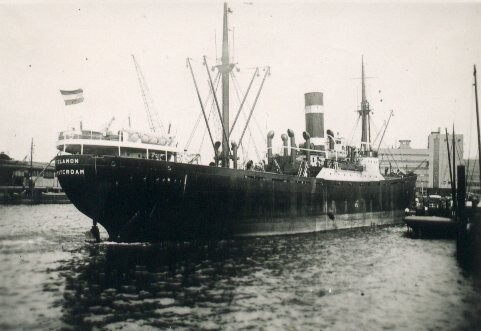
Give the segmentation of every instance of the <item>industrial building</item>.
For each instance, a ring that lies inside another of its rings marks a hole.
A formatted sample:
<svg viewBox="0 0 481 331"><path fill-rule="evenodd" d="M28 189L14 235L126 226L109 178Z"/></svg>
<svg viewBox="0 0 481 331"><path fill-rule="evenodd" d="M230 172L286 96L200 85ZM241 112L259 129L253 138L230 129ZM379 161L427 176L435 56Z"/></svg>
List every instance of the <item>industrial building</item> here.
<svg viewBox="0 0 481 331"><path fill-rule="evenodd" d="M429 134L428 139L427 148L416 149L410 146L410 140L400 140L398 148L390 148L380 149L379 152L381 171L399 171L403 173L413 172L418 175L416 186L417 190L430 189L450 189L451 183L448 158L453 159L452 151L453 139L452 133L447 135L439 129ZM464 151L463 147L464 143L462 134L455 134L454 139L456 152L454 156L456 160L456 164L464 164L466 167L466 173L468 190L472 192L480 192L479 179L479 165L478 161L473 159L465 160L463 157ZM450 150L450 154L448 157L448 143Z"/></svg>

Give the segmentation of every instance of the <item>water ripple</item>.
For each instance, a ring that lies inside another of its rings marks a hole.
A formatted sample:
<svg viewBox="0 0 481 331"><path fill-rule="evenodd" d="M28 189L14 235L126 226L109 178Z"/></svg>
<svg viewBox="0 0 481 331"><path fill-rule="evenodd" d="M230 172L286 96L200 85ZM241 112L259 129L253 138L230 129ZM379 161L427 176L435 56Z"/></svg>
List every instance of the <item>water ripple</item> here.
<svg viewBox="0 0 481 331"><path fill-rule="evenodd" d="M3 267L0 273L0 329L127 330L151 330L172 328L178 330L428 330L481 330L481 287L479 279L461 269L455 261L455 243L445 240L412 240L403 235L405 229L400 227L369 230L207 242L166 243L162 245L103 243L94 245L85 243L83 234L92 224L70 205L56 206L28 206L0 207L0 262Z"/></svg>

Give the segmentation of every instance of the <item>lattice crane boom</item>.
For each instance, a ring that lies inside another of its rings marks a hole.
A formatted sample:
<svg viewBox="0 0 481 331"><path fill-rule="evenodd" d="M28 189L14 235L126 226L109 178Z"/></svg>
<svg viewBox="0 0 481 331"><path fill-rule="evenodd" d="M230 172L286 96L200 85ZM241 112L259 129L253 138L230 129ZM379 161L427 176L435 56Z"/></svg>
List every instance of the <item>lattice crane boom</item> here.
<svg viewBox="0 0 481 331"><path fill-rule="evenodd" d="M163 128L160 122L158 114L155 109L152 97L151 96L150 90L147 84L143 74L137 61L134 55L132 53L132 57L136 71L140 89L144 104L146 112L148 124L151 132L158 133L164 133Z"/></svg>

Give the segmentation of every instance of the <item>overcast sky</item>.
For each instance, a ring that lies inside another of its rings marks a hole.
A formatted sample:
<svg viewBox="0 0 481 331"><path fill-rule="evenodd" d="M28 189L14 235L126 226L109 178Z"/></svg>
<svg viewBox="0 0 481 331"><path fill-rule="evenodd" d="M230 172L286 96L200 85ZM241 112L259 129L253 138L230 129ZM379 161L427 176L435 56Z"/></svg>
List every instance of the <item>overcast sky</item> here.
<svg viewBox="0 0 481 331"><path fill-rule="evenodd" d="M356 122L360 91L361 58L363 54L368 77L374 77L367 81L368 98L374 111L374 128L379 129L392 108L395 113L384 139L385 147L400 139L411 139L413 147L426 148L428 134L439 127L451 127L454 121L458 132L465 134L465 157L475 149L475 116L472 68L475 63L481 71L481 3L428 2L423 4L380 2L373 3L301 1L289 2L247 0L230 2L231 52L241 72L235 72L242 90L246 89L255 66L270 65L272 74L267 80L256 108L252 131L258 150L265 151L263 140L267 130L275 130L277 141L287 128L295 129L299 142L304 125L304 92L323 91L326 116L326 127L350 139ZM35 160L48 161L54 156L57 133L82 118L85 128L98 129L114 115L117 119L113 128L126 127L128 113L132 116L134 126L147 129L145 110L131 54L136 56L151 92L156 108L165 124L171 122L181 144L185 145L200 111L192 81L185 63L187 57L193 58L193 65L203 96L207 96L206 74L201 57L206 55L211 66L220 54L223 1L0 1L0 76L2 80L0 91L0 149L21 160L29 151L30 139L35 141ZM85 103L65 107L58 89L84 88ZM206 125L201 122L190 148L197 151ZM233 89L231 119L239 105ZM243 126L239 126L233 138L237 139ZM203 150L210 157L206 139Z"/></svg>

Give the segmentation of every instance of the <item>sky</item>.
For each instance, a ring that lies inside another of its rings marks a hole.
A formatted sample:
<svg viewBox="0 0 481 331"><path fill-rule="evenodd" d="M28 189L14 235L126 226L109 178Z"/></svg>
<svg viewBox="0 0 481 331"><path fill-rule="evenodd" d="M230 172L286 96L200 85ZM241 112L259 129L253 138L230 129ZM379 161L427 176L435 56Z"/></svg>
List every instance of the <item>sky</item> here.
<svg viewBox="0 0 481 331"><path fill-rule="evenodd" d="M245 91L255 67L270 66L271 74L267 78L254 111L254 118L244 142L250 149L252 159L265 152L265 136L270 129L275 131L275 144L281 144L280 135L290 128L294 130L300 142L304 125L304 93L315 91L324 92L325 126L350 140L359 140L360 130L354 131L360 98L361 59L363 55L367 77L367 96L373 110L373 135L379 132L390 111L394 112L381 147L391 147L400 139L411 139L414 148L426 148L429 132L456 125L456 131L465 135L464 157L476 157L476 135L473 78L473 64L481 70L481 2L410 2L260 1L229 1L232 12L229 16L231 55L240 71L234 70L241 91ZM113 130L127 126L129 115L135 128L148 129L145 107L131 55L135 55L148 86L156 110L165 126L171 123L180 145L184 148L200 113L200 109L192 79L186 65L186 58L190 58L204 100L208 94L207 75L201 58L204 54L212 67L220 56L223 1L0 1L0 150L19 160L29 153L31 138L35 144L34 161L48 161L55 156L58 132L73 126L81 119L84 128L99 129L114 116ZM201 152L205 164L213 154L201 120L189 147L193 152ZM58 90L83 88L85 102L66 107ZM250 109L264 72L254 82L245 111ZM238 106L236 91L231 89L231 120ZM244 123L240 123L232 134L238 140ZM214 133L220 138L219 125L212 123Z"/></svg>

